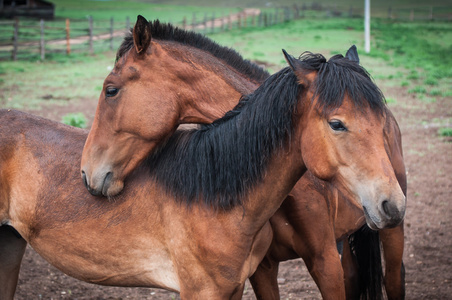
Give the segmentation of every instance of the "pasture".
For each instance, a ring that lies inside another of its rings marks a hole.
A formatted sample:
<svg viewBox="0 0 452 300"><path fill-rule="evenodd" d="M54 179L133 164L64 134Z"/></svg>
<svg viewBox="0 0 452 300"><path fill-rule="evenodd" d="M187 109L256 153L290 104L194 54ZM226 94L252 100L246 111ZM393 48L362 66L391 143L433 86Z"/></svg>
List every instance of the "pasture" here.
<svg viewBox="0 0 452 300"><path fill-rule="evenodd" d="M265 28L253 28L235 29L229 32L209 34L209 37L221 44L232 47L245 57L275 72L285 65L281 47L293 54L300 54L304 51L319 52L329 57L333 54L344 53L353 44L357 44L362 65L368 70L384 93L389 106L401 128L408 179L408 205L405 226L406 238L404 256L407 299L447 299L452 293L452 207L449 203L452 186L452 140L450 136L452 125L452 62L450 55L452 47L452 23L445 21L431 21L400 22L383 19L374 19L372 25L372 49L370 55L363 54L363 23L361 19L335 18L307 18ZM91 125L104 79L113 67L115 52L105 52L92 55L79 54L68 57L62 55L47 61L0 62L0 108L13 108L29 112L59 121L71 119L77 124L84 123L79 120L86 117L86 127ZM64 275L39 257L32 249L28 247L22 267L15 299L126 299L178 299L176 294L155 289L103 287L84 283ZM59 16L78 18L88 13L108 18L115 14L122 17L125 9L130 14L140 13L149 19L157 17L167 21L180 19L183 11L217 11L211 7L180 7L178 1L170 1L171 6L155 5L148 16L143 10L145 5L141 2L127 2L127 6L109 11L98 7L90 7L85 10L76 9L75 2L67 1ZM301 259L282 263L279 275L280 291L283 299L319 299L320 296ZM254 299L253 291L248 285L243 299ZM101 6L103 2L84 1L85 5L96 3ZM350 1L343 0L342 6L349 7ZM235 12L237 8L227 7L228 12ZM386 14L386 8L380 8L381 15Z"/></svg>

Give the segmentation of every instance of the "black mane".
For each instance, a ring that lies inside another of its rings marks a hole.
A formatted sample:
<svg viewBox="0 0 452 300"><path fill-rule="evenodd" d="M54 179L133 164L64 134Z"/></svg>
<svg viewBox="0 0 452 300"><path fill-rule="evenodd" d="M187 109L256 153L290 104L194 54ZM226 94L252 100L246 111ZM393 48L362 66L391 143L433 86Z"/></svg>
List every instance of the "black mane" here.
<svg viewBox="0 0 452 300"><path fill-rule="evenodd" d="M221 46L205 36L196 32L183 30L170 24L162 23L158 20L150 22L152 39L169 41L173 41L211 53L215 57L226 62L230 66L234 68L240 73L260 83L264 81L270 75L267 71L248 60L242 58L242 56L232 49L227 47ZM126 35L116 54L116 60L124 56L133 46L133 42L132 29Z"/></svg>
<svg viewBox="0 0 452 300"><path fill-rule="evenodd" d="M202 202L215 208L227 209L241 204L241 200L248 190L262 179L268 163L274 152L286 145L294 127L292 123L292 115L296 107L299 86L295 75L289 68L285 68L267 79L253 94L243 97L238 105L224 117L198 130L176 132L164 146L147 160L152 176L166 188L168 193L179 199L188 203Z"/></svg>
<svg viewBox="0 0 452 300"><path fill-rule="evenodd" d="M340 107L345 96L348 95L357 109L362 109L368 105L374 111L384 113L385 101L384 96L380 89L376 86L368 72L356 62L350 60L339 54L332 57L327 61L321 54L314 54L309 52L305 52L300 56L301 64L304 69L318 72L316 79L314 83L315 93L313 98L318 98L318 106L325 115L334 110Z"/></svg>
<svg viewBox="0 0 452 300"><path fill-rule="evenodd" d="M291 68L285 68L267 79L253 94L243 97L237 106L222 118L209 125L204 125L200 130L180 131L174 134L167 143L147 159L146 163L153 177L175 198L188 204L203 203L214 208L228 209L241 204L244 195L254 186L262 180L271 157L288 145L294 128L293 119L302 88ZM382 95L363 68L343 57L335 56L327 62L323 56L306 52L300 59L305 69L318 71L316 82L320 108L326 111L339 107L342 102L338 97L348 94L357 108L363 107L367 103L375 112L382 112L385 106ZM369 97L364 100L362 96ZM345 78L337 76L349 76Z"/></svg>

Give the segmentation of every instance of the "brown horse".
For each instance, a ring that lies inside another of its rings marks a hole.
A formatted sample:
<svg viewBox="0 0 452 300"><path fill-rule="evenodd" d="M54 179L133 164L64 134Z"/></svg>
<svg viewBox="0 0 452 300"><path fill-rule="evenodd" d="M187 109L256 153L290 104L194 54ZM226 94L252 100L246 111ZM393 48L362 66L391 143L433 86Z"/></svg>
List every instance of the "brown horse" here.
<svg viewBox="0 0 452 300"><path fill-rule="evenodd" d="M107 167L105 174L109 174L113 188L104 190L104 194L118 192L122 187L124 177L153 149L175 130L178 124L189 122L208 123L222 116L225 111L235 105L237 96L252 92L268 74L240 57L233 50L220 47L204 37L155 22L149 25L146 20L139 17L133 36L128 36L119 50L115 70L106 79L103 92L100 98L95 121L85 147L84 160L98 158L96 171L101 172L110 162L115 168L115 177ZM336 239L342 239L357 230L364 224L362 205L355 205L344 196L312 176L308 172L295 187L271 221L275 236L265 262L252 279L253 286L257 294L263 296L278 294L276 278L277 262L302 256L323 297L336 299L344 293L342 270L336 248ZM380 230L386 264L386 291L390 299L404 298L404 284L402 259L403 249L403 224L393 229ZM385 108L387 117L384 132L385 143L394 170L402 190L406 193L406 179L402 153L400 131L396 122L389 110ZM351 285L353 280L347 279L348 294L355 292ZM100 194L105 187L91 188L91 192ZM350 260L347 250L348 243L345 243L344 260ZM357 61L357 56L350 52L349 59ZM99 182L104 183L103 175L99 175ZM126 159L126 169L120 162ZM114 97L120 92L120 101ZM147 134L140 137L140 130ZM346 278L352 277L348 271ZM93 160L90 167L95 168Z"/></svg>
<svg viewBox="0 0 452 300"><path fill-rule="evenodd" d="M383 227L401 222L405 212L405 198L391 167L382 134L385 123L385 108L381 93L359 65L339 56L333 57L326 65L322 56L308 55L299 61L287 55L290 66L271 76L252 94L243 99L235 109L218 121L199 130L183 131L173 135L161 150L133 173L125 189L110 203L84 192L77 180L76 164L85 136L84 132L14 112L2 111L0 119L0 181L2 189L0 204L1 224L10 225L23 237L11 245L2 242L0 262L1 278L7 278L5 271L15 271L26 240L42 256L61 270L72 276L93 283L127 286L153 286L181 292L181 298L211 299L240 298L246 278L253 274L271 243L272 232L268 221L305 171L309 169L314 176L333 183L342 191L348 193L365 208L367 222ZM342 72L348 73L350 79L338 89L337 98L326 97ZM334 77L328 66L337 68ZM319 64L324 66L324 70L314 71ZM7 232L5 240L12 241L12 236ZM10 289L2 295L12 295Z"/></svg>

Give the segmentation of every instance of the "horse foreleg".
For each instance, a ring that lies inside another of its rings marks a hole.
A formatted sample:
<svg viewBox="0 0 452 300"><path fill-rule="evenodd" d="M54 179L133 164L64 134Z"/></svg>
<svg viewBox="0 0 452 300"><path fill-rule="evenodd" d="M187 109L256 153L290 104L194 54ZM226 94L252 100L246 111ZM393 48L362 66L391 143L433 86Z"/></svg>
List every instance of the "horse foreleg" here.
<svg viewBox="0 0 452 300"><path fill-rule="evenodd" d="M346 299L350 300L353 299L360 299L360 286L359 279L358 274L359 276L358 266L356 261L351 252L350 246L347 239L343 243L342 262L342 266L344 273L344 278L346 293Z"/></svg>
<svg viewBox="0 0 452 300"><path fill-rule="evenodd" d="M249 279L257 299L280 299L278 284L277 279L279 264L280 263L268 257L268 254L259 265L257 269L253 275Z"/></svg>
<svg viewBox="0 0 452 300"><path fill-rule="evenodd" d="M331 239L332 243L325 243L323 249L317 249L307 256L303 255L302 257L305 262L309 272L316 283L322 295L322 299L345 299L345 294L344 275L340 259L334 239Z"/></svg>
<svg viewBox="0 0 452 300"><path fill-rule="evenodd" d="M379 233L382 244L385 263L385 288L389 300L398 299L405 299L405 272L403 264L404 236L404 229L403 223L395 228L380 230Z"/></svg>
<svg viewBox="0 0 452 300"><path fill-rule="evenodd" d="M5 226L0 226L0 297L2 300L13 299L18 280L21 262L27 245L26 241L9 226L3 225Z"/></svg>

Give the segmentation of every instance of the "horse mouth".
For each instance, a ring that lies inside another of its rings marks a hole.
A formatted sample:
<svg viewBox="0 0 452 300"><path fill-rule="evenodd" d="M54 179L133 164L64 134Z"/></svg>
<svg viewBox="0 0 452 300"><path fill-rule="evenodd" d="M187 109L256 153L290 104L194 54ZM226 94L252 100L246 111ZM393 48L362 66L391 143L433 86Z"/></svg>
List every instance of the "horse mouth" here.
<svg viewBox="0 0 452 300"><path fill-rule="evenodd" d="M377 225L372 219L366 208L366 207L363 206L364 213L367 225L368 225L370 229L374 230L378 230L380 229Z"/></svg>

